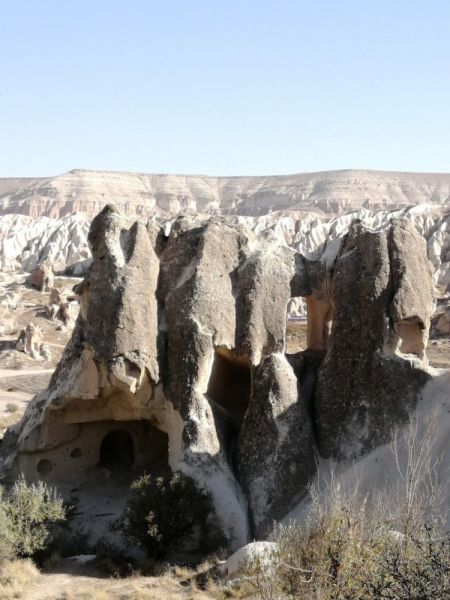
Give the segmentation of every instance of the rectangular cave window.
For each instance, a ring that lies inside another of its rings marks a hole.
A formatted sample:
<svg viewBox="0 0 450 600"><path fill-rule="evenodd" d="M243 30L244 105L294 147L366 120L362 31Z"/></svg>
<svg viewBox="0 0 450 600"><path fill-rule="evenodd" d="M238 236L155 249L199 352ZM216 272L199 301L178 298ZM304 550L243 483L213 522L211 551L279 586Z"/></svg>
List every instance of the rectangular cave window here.
<svg viewBox="0 0 450 600"><path fill-rule="evenodd" d="M423 359L425 354L425 347L426 345L425 334L423 326L418 322L404 320L395 324L394 327L395 332L399 337L398 342L400 353L407 354L416 355L418 358Z"/></svg>
<svg viewBox="0 0 450 600"><path fill-rule="evenodd" d="M247 356L233 354L232 352L224 348L216 348L215 351L212 369L206 393L209 401L219 407L228 418L240 426L242 422L249 405L251 390L251 369L250 362Z"/></svg>

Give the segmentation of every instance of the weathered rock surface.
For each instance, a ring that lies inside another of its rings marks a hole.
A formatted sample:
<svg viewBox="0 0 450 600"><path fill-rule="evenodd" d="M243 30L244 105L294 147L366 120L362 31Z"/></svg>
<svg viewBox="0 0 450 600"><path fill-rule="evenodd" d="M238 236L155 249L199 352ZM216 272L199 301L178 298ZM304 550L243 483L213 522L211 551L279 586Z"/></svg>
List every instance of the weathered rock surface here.
<svg viewBox="0 0 450 600"><path fill-rule="evenodd" d="M437 333L441 334L446 335L450 334L450 310L448 310L440 317L435 327Z"/></svg>
<svg viewBox="0 0 450 600"><path fill-rule="evenodd" d="M49 302L45 309L46 317L51 320L61 319L65 324L72 328L75 317L76 310L74 306L78 303L72 299L64 298L61 293L57 288L52 288L50 293Z"/></svg>
<svg viewBox="0 0 450 600"><path fill-rule="evenodd" d="M257 233L271 229L284 244L292 247L310 260L322 259L333 263L341 242L353 219L361 219L366 226L376 230L384 227L393 218L405 218L411 221L419 233L426 239L428 247L428 257L434 267L434 279L437 284L448 285L450 281L450 217L447 210L431 204L423 204L395 211L389 210L374 211L364 209L339 216L322 215L316 212L280 211L258 217L228 216L233 224L247 226ZM87 272L92 260L87 241L90 219L78 213L59 219L42 217L37 220L21 215L8 214L0 217L0 269L8 271L22 269L30 272L45 259L49 259L55 272L65 272L70 275L81 276ZM161 222L167 236L173 219L162 218ZM147 217L141 217L144 223Z"/></svg>
<svg viewBox="0 0 450 600"><path fill-rule="evenodd" d="M239 435L236 458L238 477L245 491L249 503L254 533L260 539L270 534L274 521L280 520L284 516L295 506L306 493L306 486L315 470L316 461L314 437L301 387L290 364L283 355L271 354L255 371L251 399Z"/></svg>
<svg viewBox="0 0 450 600"><path fill-rule="evenodd" d="M31 323L29 323L26 328L20 332L18 340L16 344L16 349L23 352L32 358L39 358L41 354L42 342L41 332L40 328Z"/></svg>
<svg viewBox="0 0 450 600"><path fill-rule="evenodd" d="M394 209L421 203L448 204L450 199L450 175L358 170L347 170L275 176L237 177L217 177L196 175L150 174L81 170L74 170L55 177L28 179L0 179L0 214L16 213L36 217L46 216L58 218L78 210L94 217L107 203L115 203L124 213L146 216L157 214L175 215L179 213L229 214L255 216L264 215L277 210L312 210L335 214L362 208L373 209Z"/></svg>
<svg viewBox="0 0 450 600"><path fill-rule="evenodd" d="M46 217L41 217L36 220L29 216L8 214L0 217L0 269L7 270L13 270L22 269L31 273L38 265L44 262L50 263L54 272L63 272L69 269L72 275L81 276L86 272L92 260L87 241L87 236L91 220L78 213L76 213L61 219L53 219Z"/></svg>
<svg viewBox="0 0 450 600"><path fill-rule="evenodd" d="M246 223L234 224L219 215L206 220L180 216L167 232L154 221L132 223L114 207L107 205L92 223L88 237L93 259L89 274L75 289L82 306L71 339L47 389L33 399L18 430L8 435L8 453L5 463L11 474L24 472L28 479L87 486L114 475L117 469L153 472L169 467L182 470L211 491L225 533L235 547L242 546L250 535L262 537L273 519L280 519L296 505L315 469L316 434L323 455L347 456L342 437L357 425L366 429L355 434L359 453L383 440L394 421L402 419L427 377L425 350L431 298L431 282L424 242L407 220L394 221L376 233L363 228L361 223L353 224L336 259L309 260L284 244L271 228L257 235ZM308 350L293 357L285 358L286 307L291 297L304 297L308 307ZM405 356L399 337L410 345ZM421 297L413 296L420 278Z"/></svg>
<svg viewBox="0 0 450 600"><path fill-rule="evenodd" d="M51 267L48 263L44 263L37 266L30 275L26 278L26 283L31 286L42 292L49 292L52 290L54 281L53 272Z"/></svg>
<svg viewBox="0 0 450 600"><path fill-rule="evenodd" d="M433 293L425 243L407 220L393 220L390 226L378 232L367 231L359 221L353 223L348 234L344 239L334 267L332 286L334 317L328 352L320 369L315 398L315 415L320 453L324 456L347 460L370 450L378 444L387 441L391 426L405 421L409 412L415 405L418 389L427 382L425 349L433 307Z"/></svg>

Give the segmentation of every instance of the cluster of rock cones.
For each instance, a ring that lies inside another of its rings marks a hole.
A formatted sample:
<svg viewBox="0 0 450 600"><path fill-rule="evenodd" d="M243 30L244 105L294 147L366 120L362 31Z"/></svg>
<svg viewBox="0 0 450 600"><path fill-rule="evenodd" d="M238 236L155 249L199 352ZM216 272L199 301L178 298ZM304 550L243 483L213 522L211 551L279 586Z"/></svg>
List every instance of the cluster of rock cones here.
<svg viewBox="0 0 450 600"><path fill-rule="evenodd" d="M91 224L89 239L93 260L88 276L74 289L81 302L81 310L70 341L47 389L34 397L21 423L5 435L6 469L12 476L23 471L29 480L88 485L109 476L100 459L102 438L118 429L127 431L133 441L133 468L150 470L165 461L172 469L181 469L210 490L224 531L235 548L245 544L249 536L262 538L274 519L281 519L298 504L315 472L317 455L347 461L386 441L393 424L405 421L428 377L425 351L433 305L433 288L425 241L407 219L393 219L377 232L366 228L358 220L352 223L335 259L310 260L282 243L270 229L258 235L249 228L217 216L204 220L179 216L167 237L156 221L130 223L114 206L106 206ZM286 307L291 297L304 297L308 308L308 349L295 355L285 355Z"/></svg>

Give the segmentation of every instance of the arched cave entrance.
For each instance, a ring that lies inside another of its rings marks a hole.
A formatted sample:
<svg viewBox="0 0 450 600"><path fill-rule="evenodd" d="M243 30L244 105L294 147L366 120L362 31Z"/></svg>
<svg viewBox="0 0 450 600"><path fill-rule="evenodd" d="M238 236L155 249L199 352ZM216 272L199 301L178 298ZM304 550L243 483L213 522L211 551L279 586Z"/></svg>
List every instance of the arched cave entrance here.
<svg viewBox="0 0 450 600"><path fill-rule="evenodd" d="M134 447L132 435L128 431L121 429L117 429L111 431L106 434L101 443L100 450L100 458L99 465L108 469L112 472L119 470L130 470L133 468L135 459L134 452Z"/></svg>

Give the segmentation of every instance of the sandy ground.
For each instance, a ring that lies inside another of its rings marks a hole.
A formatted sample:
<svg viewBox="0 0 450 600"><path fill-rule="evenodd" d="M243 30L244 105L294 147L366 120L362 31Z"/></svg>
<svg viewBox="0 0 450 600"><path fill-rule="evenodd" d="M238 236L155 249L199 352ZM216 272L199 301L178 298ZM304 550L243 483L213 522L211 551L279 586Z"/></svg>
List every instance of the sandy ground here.
<svg viewBox="0 0 450 600"><path fill-rule="evenodd" d="M428 346L426 352L430 366L438 369L445 368L450 368L450 336L444 335L436 335L432 334L432 339L429 340ZM306 348L306 334L307 326L306 322L293 321L289 321L287 326L286 343L286 353L296 353ZM436 315L435 321L443 311L442 308Z"/></svg>
<svg viewBox="0 0 450 600"><path fill-rule="evenodd" d="M60 329L63 324L60 320L49 320L45 315L45 307L49 301L49 293L42 293L26 285L25 281L27 274L23 272L5 273L0 271L0 369L29 370L44 370L55 367L61 358L62 352L71 336L71 330L66 328ZM50 347L52 356L50 361L32 359L23 353L15 351L15 343L21 330L26 328L29 323L33 323L42 329L42 341ZM60 290L64 297L72 295L72 287L81 280L77 278L57 277L54 280L54 286Z"/></svg>
<svg viewBox="0 0 450 600"><path fill-rule="evenodd" d="M307 329L307 321L294 321L292 320L287 322L286 339L286 353L291 354L301 351L306 349Z"/></svg>
<svg viewBox="0 0 450 600"><path fill-rule="evenodd" d="M102 576L95 567L91 565L77 566L73 561L64 560L49 573L44 572L40 574L35 582L17 598L21 600L138 600L173 600L177 598L195 600L211 600L218 597L189 587L182 586L180 582L187 576L181 573L171 575L167 574L157 577L134 576L123 579Z"/></svg>

